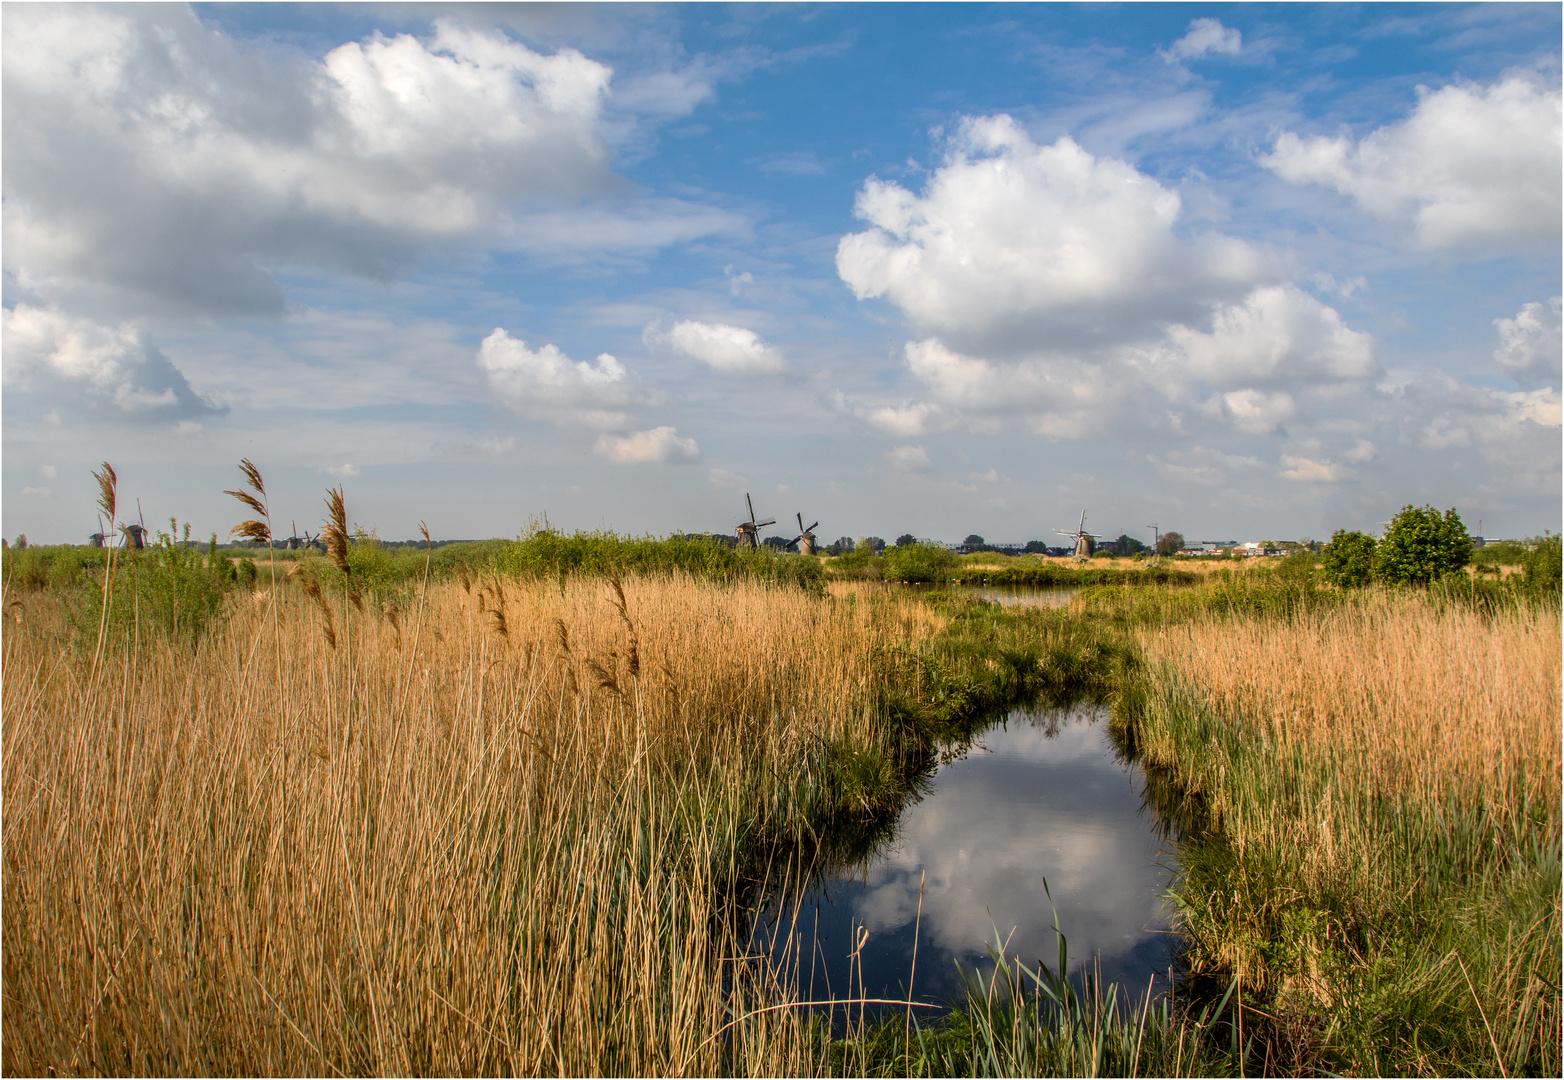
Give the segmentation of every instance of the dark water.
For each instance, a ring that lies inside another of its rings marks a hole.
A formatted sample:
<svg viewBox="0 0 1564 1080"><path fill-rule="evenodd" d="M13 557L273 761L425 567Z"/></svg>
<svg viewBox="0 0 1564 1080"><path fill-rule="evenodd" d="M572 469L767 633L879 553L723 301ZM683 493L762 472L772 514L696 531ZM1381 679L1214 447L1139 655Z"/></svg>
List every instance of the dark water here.
<svg viewBox="0 0 1564 1080"><path fill-rule="evenodd" d="M987 600L1006 606L1025 606L1051 608L1066 606L1080 590L1074 587L1058 587L1048 588L1017 586L979 586L963 586L963 594Z"/></svg>
<svg viewBox="0 0 1564 1080"><path fill-rule="evenodd" d="M1161 895L1171 882L1172 853L1157 815L1142 806L1144 782L1138 767L1118 761L1106 729L1106 709L1083 705L1072 709L1012 713L1006 722L984 731L964 757L939 766L920 799L904 809L894 834L861 865L817 883L794 902L772 901L757 928L757 947L783 962L795 961L799 992L811 1000L852 997L904 998L910 976L916 999L930 1001L957 996L961 986L956 967L986 969L996 933L1010 959L1057 965L1055 914L1068 942L1072 976L1085 965L1139 997L1154 979L1154 993L1166 990L1172 950Z"/></svg>

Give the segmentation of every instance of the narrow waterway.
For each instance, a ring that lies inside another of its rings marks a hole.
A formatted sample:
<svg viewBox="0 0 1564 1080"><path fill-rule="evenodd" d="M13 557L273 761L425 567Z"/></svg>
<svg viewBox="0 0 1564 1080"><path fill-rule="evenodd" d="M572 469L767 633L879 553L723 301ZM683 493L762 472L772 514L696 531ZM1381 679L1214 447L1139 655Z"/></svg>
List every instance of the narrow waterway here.
<svg viewBox="0 0 1564 1080"><path fill-rule="evenodd" d="M1067 606L1080 589L1072 587L1045 588L1022 586L999 586L976 585L963 587L963 594L987 600L1007 607L1018 606L1053 608Z"/></svg>
<svg viewBox="0 0 1564 1080"><path fill-rule="evenodd" d="M806 888L800 897L770 903L757 926L756 946L796 972L798 992L811 1000L856 997L902 998L911 979L918 1000L952 999L962 989L958 969L987 968L996 933L1010 958L1056 965L1055 913L1068 942L1072 976L1085 966L1136 995L1166 990L1172 956L1162 895L1171 881L1173 852L1159 817L1143 804L1144 781L1138 766L1119 760L1107 731L1105 707L1079 706L1067 709L1019 710L981 734L965 754L940 766L902 813L895 829L864 862Z"/></svg>

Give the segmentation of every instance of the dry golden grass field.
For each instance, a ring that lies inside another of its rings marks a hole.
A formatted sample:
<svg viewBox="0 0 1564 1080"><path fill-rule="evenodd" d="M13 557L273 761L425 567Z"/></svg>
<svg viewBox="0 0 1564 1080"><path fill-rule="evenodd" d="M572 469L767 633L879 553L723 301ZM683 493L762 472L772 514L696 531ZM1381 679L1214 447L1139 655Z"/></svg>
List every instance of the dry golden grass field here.
<svg viewBox="0 0 1564 1080"><path fill-rule="evenodd" d="M719 1052L759 1055L724 1067L765 1072L800 1072L784 1012L754 1018L734 1040L717 1038L749 990L733 973L738 931L721 917L745 841L757 830L779 829L822 797L824 750L870 737L873 649L928 632L928 607L814 599L800 592L663 577L626 581L440 584L406 610L371 610L304 583L233 601L233 611L198 647L111 648L94 674L90 655L62 645L43 598L5 636L5 1073L197 1074L532 1073L708 1074L719 1069Z"/></svg>

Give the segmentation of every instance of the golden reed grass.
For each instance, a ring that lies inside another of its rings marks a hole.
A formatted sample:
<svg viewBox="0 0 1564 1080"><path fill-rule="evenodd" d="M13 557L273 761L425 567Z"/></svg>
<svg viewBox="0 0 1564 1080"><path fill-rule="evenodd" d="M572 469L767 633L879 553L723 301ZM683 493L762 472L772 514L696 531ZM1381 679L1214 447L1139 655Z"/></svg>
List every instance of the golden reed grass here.
<svg viewBox="0 0 1564 1080"><path fill-rule="evenodd" d="M1560 788L1561 639L1559 615L1551 610L1519 609L1488 617L1464 609L1437 610L1415 595L1378 594L1366 602L1345 605L1298 619L1201 620L1142 635L1148 658L1215 713L1250 724L1275 746L1275 754L1329 757L1341 770L1343 783L1397 794L1430 809L1456 799L1483 806L1494 820L1511 823L1522 807L1557 808Z"/></svg>
<svg viewBox="0 0 1564 1080"><path fill-rule="evenodd" d="M1377 593L1298 618L1207 619L1143 632L1150 690L1137 732L1147 762L1169 767L1184 786L1199 792L1234 856L1178 894L1192 968L1241 975L1247 990L1275 989L1277 1001L1303 1002L1301 1015L1335 1009L1350 1072L1553 1071L1558 1063L1558 849L1561 820L1561 627L1556 607L1523 607L1488 615L1432 603L1419 594ZM1374 1025L1406 1021L1391 1045Z"/></svg>
<svg viewBox="0 0 1564 1080"><path fill-rule="evenodd" d="M873 654L925 617L876 619L875 606L741 584L713 587L679 578L522 584L488 579L432 587L420 612L279 587L275 620L267 596L239 599L197 647L110 648L96 675L40 613L4 636L4 1070L8 1073L469 1074L803 1072L801 1020L782 1010L725 1029L757 991L738 956L744 930L722 915L744 845L765 828L781 828L827 745L872 737Z"/></svg>

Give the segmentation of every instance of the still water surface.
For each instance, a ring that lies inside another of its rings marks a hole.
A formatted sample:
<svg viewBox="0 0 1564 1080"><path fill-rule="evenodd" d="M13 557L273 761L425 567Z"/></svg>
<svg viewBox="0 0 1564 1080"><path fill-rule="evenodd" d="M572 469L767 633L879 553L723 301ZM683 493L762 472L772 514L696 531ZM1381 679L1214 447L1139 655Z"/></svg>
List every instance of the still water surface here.
<svg viewBox="0 0 1564 1080"><path fill-rule="evenodd" d="M1065 607L1080 590L1074 587L1043 588L1020 586L979 586L963 586L964 593L1006 606L1025 606L1047 608Z"/></svg>
<svg viewBox="0 0 1564 1080"><path fill-rule="evenodd" d="M1102 976L1138 996L1154 978L1156 993L1167 989L1171 947L1161 895L1171 882L1172 855L1156 814L1143 806L1143 779L1138 767L1118 760L1106 729L1106 709L1096 706L1012 713L1006 722L984 731L965 756L940 766L920 799L905 808L894 834L864 864L818 883L794 903L772 903L759 926L774 957L786 957L790 926L800 993L813 1000L857 996L903 998L918 940L914 994L924 1002L954 997L960 990L957 962L967 971L989 966L987 948L999 934L1011 959L1056 964L1055 909L1069 946L1071 973L1098 961ZM858 961L850 959L856 937L867 931Z"/></svg>

